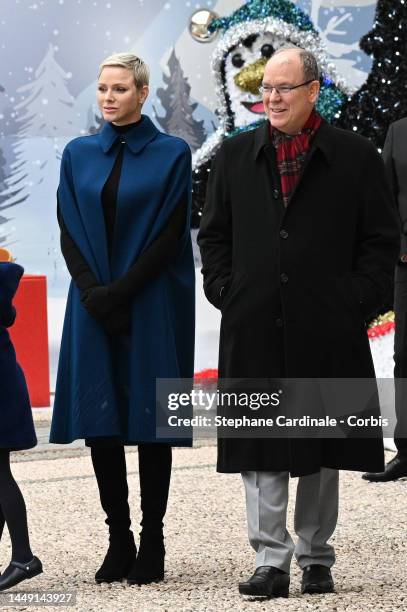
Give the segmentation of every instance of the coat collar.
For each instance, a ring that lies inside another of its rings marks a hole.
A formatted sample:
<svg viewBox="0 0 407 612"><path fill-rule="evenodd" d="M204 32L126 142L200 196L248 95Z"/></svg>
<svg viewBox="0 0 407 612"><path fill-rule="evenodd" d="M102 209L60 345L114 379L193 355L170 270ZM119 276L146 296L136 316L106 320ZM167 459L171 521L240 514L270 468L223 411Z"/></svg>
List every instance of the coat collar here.
<svg viewBox="0 0 407 612"><path fill-rule="evenodd" d="M329 164L331 163L332 159L334 143L333 144L332 137L334 128L323 119L321 124L314 137L312 144L312 148L316 148L320 149ZM255 160L259 156L260 152L266 147L271 147L270 130L269 121L267 120L260 127L255 130L254 151Z"/></svg>
<svg viewBox="0 0 407 612"><path fill-rule="evenodd" d="M146 115L142 115L142 119L141 124L136 126L123 134L118 133L111 124L109 121L105 123L99 135L99 142L104 153L108 153L112 147L120 138L124 138L131 151L135 154L139 153L144 147L156 137L159 131L152 122Z"/></svg>

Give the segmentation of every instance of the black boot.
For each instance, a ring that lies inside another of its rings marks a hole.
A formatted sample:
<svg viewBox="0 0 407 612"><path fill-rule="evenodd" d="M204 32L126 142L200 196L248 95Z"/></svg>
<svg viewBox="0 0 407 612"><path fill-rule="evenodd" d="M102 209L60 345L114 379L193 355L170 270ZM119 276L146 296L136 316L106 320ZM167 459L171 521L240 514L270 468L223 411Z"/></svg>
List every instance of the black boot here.
<svg viewBox="0 0 407 612"><path fill-rule="evenodd" d="M139 553L136 560L127 577L129 584L145 584L164 580L164 562L165 552L163 532L163 519L165 515L167 505L172 463L172 453L171 446L159 443L139 444L139 465L141 504L142 515Z"/></svg>
<svg viewBox="0 0 407 612"><path fill-rule="evenodd" d="M104 560L101 566L95 574L95 580L99 583L105 582L110 583L116 581L120 581L127 576L136 559L137 553L137 549L134 540L133 534L130 530L126 536L123 535L111 534L109 538L110 542L108 550Z"/></svg>
<svg viewBox="0 0 407 612"><path fill-rule="evenodd" d="M153 531L143 528L140 537L140 545L137 557L127 576L127 580L128 584L148 584L154 582L158 582L164 580L164 566L165 550L162 530L158 531Z"/></svg>
<svg viewBox="0 0 407 612"><path fill-rule="evenodd" d="M94 576L97 583L119 581L126 577L136 558L137 551L133 535L130 529L130 514L128 502L128 491L125 456L123 446L108 447L92 446L91 455L99 490L101 505L107 516L105 521L109 528L109 547L103 563Z"/></svg>

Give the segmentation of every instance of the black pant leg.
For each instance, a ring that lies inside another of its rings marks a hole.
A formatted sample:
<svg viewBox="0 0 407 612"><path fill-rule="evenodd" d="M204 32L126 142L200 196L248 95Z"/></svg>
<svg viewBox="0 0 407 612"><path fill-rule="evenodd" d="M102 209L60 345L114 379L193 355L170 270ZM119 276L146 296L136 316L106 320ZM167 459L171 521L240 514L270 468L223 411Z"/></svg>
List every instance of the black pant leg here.
<svg viewBox="0 0 407 612"><path fill-rule="evenodd" d="M394 373L395 381L395 398L397 422L395 432L395 443L399 455L407 458L407 264L398 264L396 267L395 280L395 320L396 324L395 333L394 355L395 363Z"/></svg>
<svg viewBox="0 0 407 612"><path fill-rule="evenodd" d="M12 547L12 561L24 562L32 561L33 555L30 546L25 502L20 489L11 472L10 465L10 452L5 450L0 450L0 538L5 521L9 531Z"/></svg>
<svg viewBox="0 0 407 612"><path fill-rule="evenodd" d="M109 533L118 536L123 535L127 536L131 524L128 500L128 487L125 454L123 446L114 446L110 447L96 446L91 446L91 457L98 485L101 504L107 516L105 521L109 528Z"/></svg>
<svg viewBox="0 0 407 612"><path fill-rule="evenodd" d="M170 483L172 463L172 449L170 445L161 443L144 443L138 445L139 459L139 467L140 487L142 518L141 524L144 529L161 530L163 526L163 519L166 512Z"/></svg>

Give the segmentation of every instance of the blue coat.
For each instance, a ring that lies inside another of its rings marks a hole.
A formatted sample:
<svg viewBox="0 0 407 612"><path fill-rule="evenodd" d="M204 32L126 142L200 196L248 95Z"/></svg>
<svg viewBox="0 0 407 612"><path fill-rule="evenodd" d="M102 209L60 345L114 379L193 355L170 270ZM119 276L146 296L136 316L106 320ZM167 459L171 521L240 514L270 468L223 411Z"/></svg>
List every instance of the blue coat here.
<svg viewBox="0 0 407 612"><path fill-rule="evenodd" d="M12 301L24 271L22 267L13 263L0 262L0 448L14 450L20 450L34 447L37 442L28 392L24 375L16 360L15 351L6 328L14 324L15 312Z"/></svg>
<svg viewBox="0 0 407 612"><path fill-rule="evenodd" d="M50 442L69 443L75 439L102 436L117 436L126 444L155 441L155 392L156 378L189 378L193 377L195 290L194 268L189 227L190 205L176 256L132 300L132 331L128 343L124 342L120 351L112 351L111 341L100 325L81 306L79 289L71 282L68 296L60 355ZM119 135L108 122L100 134L76 138L68 144L63 152L58 194L62 216L69 233L100 283L106 285L122 276L159 235L178 203L191 194L191 159L189 147L183 140L160 133L147 117L143 116L141 126L127 134L117 201L117 208L111 260L109 260L104 217L101 202L101 192L114 164L117 153L116 143ZM117 396L117 371L119 379L128 385L128 396L125 402Z"/></svg>

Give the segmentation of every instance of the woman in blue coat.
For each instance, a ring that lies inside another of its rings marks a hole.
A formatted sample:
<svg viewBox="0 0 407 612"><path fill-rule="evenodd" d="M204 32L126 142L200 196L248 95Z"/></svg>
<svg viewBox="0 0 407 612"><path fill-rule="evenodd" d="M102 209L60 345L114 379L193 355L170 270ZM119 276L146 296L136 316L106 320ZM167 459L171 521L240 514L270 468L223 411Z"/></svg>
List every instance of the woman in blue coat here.
<svg viewBox="0 0 407 612"><path fill-rule="evenodd" d="M97 582L127 579L130 584L140 584L164 579L163 519L166 510L171 470L171 447L180 441L157 438L155 422L155 387L157 378L192 378L194 345L194 269L189 227L191 184L191 159L189 147L183 140L161 133L141 110L148 94L149 71L145 63L132 54L116 54L103 62L100 68L97 98L106 123L99 134L77 138L70 142L63 152L58 197L58 216L61 229L61 248L72 278L66 308L50 440L55 443L68 443L82 437L89 446L109 534L110 544L105 558L95 577ZM138 445L142 522L139 554L131 531L124 445Z"/></svg>
<svg viewBox="0 0 407 612"><path fill-rule="evenodd" d="M14 479L10 467L10 452L34 447L37 443L28 393L24 375L16 360L15 352L7 330L14 322L16 314L12 301L23 273L23 267L10 262L0 262L0 540L6 522L9 532L12 545L12 555L11 562L0 578L0 591L10 588L22 581L34 577L43 571L40 560L32 554L29 539L25 502L18 485Z"/></svg>

